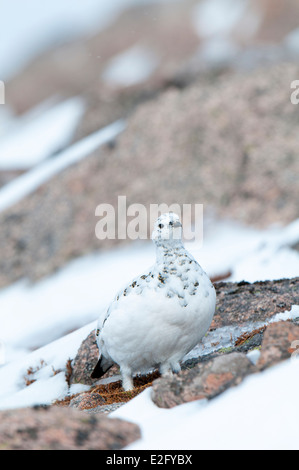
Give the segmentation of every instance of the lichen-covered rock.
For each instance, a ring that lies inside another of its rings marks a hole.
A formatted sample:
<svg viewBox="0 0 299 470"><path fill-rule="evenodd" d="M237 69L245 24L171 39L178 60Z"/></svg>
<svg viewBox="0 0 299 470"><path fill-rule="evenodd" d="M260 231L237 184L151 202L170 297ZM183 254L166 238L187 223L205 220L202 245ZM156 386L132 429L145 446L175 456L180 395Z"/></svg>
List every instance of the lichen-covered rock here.
<svg viewBox="0 0 299 470"><path fill-rule="evenodd" d="M299 304L299 277L291 279L285 279L269 281L260 281L252 283L244 282L233 283L227 282L220 282L215 284L217 299L217 306L211 328L217 328L229 325L241 325L247 322L264 322L268 320L276 314L287 310L291 310L292 305Z"/></svg>
<svg viewBox="0 0 299 470"><path fill-rule="evenodd" d="M35 409L29 408L17 410L0 411L0 450L74 450L78 449L83 450L112 450L120 449L141 437L138 426L132 423L117 419L111 419L103 415L87 415L74 409L51 406L53 407Z"/></svg>
<svg viewBox="0 0 299 470"><path fill-rule="evenodd" d="M232 354L223 355L213 359L205 363L200 364L189 370L183 371L177 375L169 377L163 377L154 381L152 391L152 399L157 406L165 408L170 408L183 403L195 400L206 398L210 399L221 393L229 387L239 384L246 375L257 371L256 367L249 361L245 354L239 353L230 353Z"/></svg>
<svg viewBox="0 0 299 470"><path fill-rule="evenodd" d="M99 406L101 406L105 404L105 400L99 393L85 392L78 395L71 400L69 406L80 410L85 410L98 407Z"/></svg>

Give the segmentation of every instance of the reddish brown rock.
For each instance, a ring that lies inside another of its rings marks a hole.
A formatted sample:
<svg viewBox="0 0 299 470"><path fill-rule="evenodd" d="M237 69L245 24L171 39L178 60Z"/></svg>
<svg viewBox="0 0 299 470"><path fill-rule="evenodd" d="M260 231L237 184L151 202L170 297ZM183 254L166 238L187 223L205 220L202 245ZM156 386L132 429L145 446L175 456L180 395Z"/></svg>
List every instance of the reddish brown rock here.
<svg viewBox="0 0 299 470"><path fill-rule="evenodd" d="M295 325L291 322L287 321L281 321L269 325L266 329L263 338L261 349L261 354L257 363L257 367L260 369L264 369L268 367L276 364L291 357L291 354L297 349L291 346L295 341L299 341L299 326Z"/></svg>
<svg viewBox="0 0 299 470"><path fill-rule="evenodd" d="M137 425L117 419L110 419L103 415L87 415L74 409L51 406L53 407L34 409L30 408L17 410L0 411L0 450L74 450L78 449L83 450L113 450L120 449L139 438L140 438L140 432Z"/></svg>
<svg viewBox="0 0 299 470"><path fill-rule="evenodd" d="M249 322L265 322L278 313L287 310L291 310L292 305L299 304L299 278L292 279L284 279L272 281L261 281L253 283L242 282L238 283L220 282L215 284L217 300L216 312L210 328L212 329L224 327L224 326L245 325ZM95 331L94 329L82 343L73 362L70 383L81 383L89 385L94 383L99 379L91 379L90 375L97 362L99 353L95 338ZM105 377L115 375L119 373L119 368L115 364L105 375Z"/></svg>
<svg viewBox="0 0 299 470"><path fill-rule="evenodd" d="M90 376L98 360L99 353L96 341L95 330L92 331L82 343L73 362L72 367L72 374L70 378L70 383L81 383L89 385L97 381L90 378Z"/></svg>
<svg viewBox="0 0 299 470"><path fill-rule="evenodd" d="M99 352L96 341L95 330L93 330L82 343L73 362L72 367L72 373L70 379L70 383L80 383L88 385L92 385L100 379L91 379L90 376L98 360ZM103 377L108 377L117 374L119 370L118 366L114 365Z"/></svg>
<svg viewBox="0 0 299 470"><path fill-rule="evenodd" d="M270 281L260 281L252 283L244 282L235 283L225 282L220 282L215 284L217 299L217 305L211 328L217 328L229 325L241 325L247 322L263 322L268 320L276 314L287 310L291 310L292 305L299 304L299 277L291 279L285 279Z"/></svg>
<svg viewBox="0 0 299 470"><path fill-rule="evenodd" d="M170 408L183 403L205 398L209 399L214 397L230 387L239 384L245 376L258 370L247 358L245 354L239 353L232 353L214 358L206 363L197 365L192 369L184 371L171 377L164 377L154 381L152 391L152 399L157 406L165 408Z"/></svg>
<svg viewBox="0 0 299 470"><path fill-rule="evenodd" d="M97 407L105 404L105 400L99 393L85 392L84 392L73 398L70 402L69 406L80 410L85 410Z"/></svg>
<svg viewBox="0 0 299 470"><path fill-rule="evenodd" d="M296 157L299 139L296 123L298 108L290 103L290 83L298 74L298 65L285 64L279 66L263 68L253 73L235 74L207 83L198 82L182 90L169 90L153 100L141 105L129 119L127 128L116 140L115 146L103 148L54 177L33 193L0 215L0 288L24 277L34 280L50 274L71 259L95 250L106 249L129 240L108 239L104 241L96 238L95 229L98 219L95 215L96 206L104 202L117 208L118 195L127 195L127 205L138 202L149 209L150 203L177 203L204 204L206 215L211 208L217 215L261 226L273 223L285 224L299 217L298 207L299 189L296 177L299 171L299 161Z"/></svg>

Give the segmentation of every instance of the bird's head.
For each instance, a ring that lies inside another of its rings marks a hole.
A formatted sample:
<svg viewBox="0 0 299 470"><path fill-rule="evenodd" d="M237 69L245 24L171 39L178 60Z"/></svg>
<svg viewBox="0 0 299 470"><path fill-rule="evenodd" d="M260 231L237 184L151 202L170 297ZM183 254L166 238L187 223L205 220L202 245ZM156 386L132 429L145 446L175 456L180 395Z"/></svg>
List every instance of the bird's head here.
<svg viewBox="0 0 299 470"><path fill-rule="evenodd" d="M155 222L154 229L152 233L152 240L157 244L169 241L170 242L180 242L182 235L182 225L180 222L179 216L173 212L169 212L161 215Z"/></svg>

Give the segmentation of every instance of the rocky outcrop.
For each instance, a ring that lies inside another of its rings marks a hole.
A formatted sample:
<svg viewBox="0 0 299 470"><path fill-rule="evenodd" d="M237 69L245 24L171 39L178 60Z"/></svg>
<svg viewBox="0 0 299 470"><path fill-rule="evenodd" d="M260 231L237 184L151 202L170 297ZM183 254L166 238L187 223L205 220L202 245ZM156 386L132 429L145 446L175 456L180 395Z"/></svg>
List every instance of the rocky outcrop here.
<svg viewBox="0 0 299 470"><path fill-rule="evenodd" d="M83 98L87 107L73 138L75 142L119 118L126 119L126 129L119 137L55 176L21 201L0 214L0 288L25 278L34 282L53 273L74 258L129 242L116 240L99 241L95 235L95 208L101 203L111 203L116 210L118 195L127 196L127 205L138 203L148 208L151 203L176 203L203 204L205 213L257 227L288 223L299 217L298 106L291 103L291 83L299 77L299 63L291 61L299 51L284 39L298 25L298 0L250 0L245 18L221 41L238 49L234 60L222 62L218 67L209 66L207 55L213 49L215 37L198 30L194 16L199 0L180 2L135 6L124 12L99 33L48 50L5 85L6 101L17 116L52 96L68 97L77 95ZM194 400L210 400L232 387L236 387L251 374L261 374L266 369L299 354L299 320L276 322L275 315L299 304L299 278L252 283L217 282L217 307L210 331L216 338L208 354L190 359L182 364L182 371L176 376L134 378L134 392L123 392L120 381L99 386L89 377L99 357L93 330L83 342L74 360L66 366L68 384L89 384L90 390L55 402L53 406L0 412L0 449L119 449L140 438L140 430L134 424L95 415L111 411L126 402L152 384L152 399L159 406L168 408ZM143 82L129 86L105 80L105 72L115 57L133 47L145 48L157 59L157 66ZM246 330L227 348L220 348L216 333L225 327ZM16 178L20 171L0 171L0 187ZM119 367L114 366L105 376L117 376ZM291 248L299 250L296 240Z"/></svg>
<svg viewBox="0 0 299 470"><path fill-rule="evenodd" d="M192 369L183 371L176 376L166 377L158 379L153 383L152 392L152 399L157 406L165 408L170 408L178 405L184 403L205 398L210 399L221 393L228 388L239 384L245 376L251 373L256 372L256 368L244 354L235 352L229 354L220 356L202 364L199 364Z"/></svg>
<svg viewBox="0 0 299 470"><path fill-rule="evenodd" d="M102 203L112 204L117 211L118 195L126 195L128 205L138 202L149 209L149 204L162 202L169 205L181 201L192 204L204 203L205 216L212 210L216 215L259 226L266 226L272 223L286 224L299 216L297 201L299 197L297 179L299 160L296 156L299 143L297 128L297 106L290 103L290 83L298 74L298 65L284 64L273 67L262 68L254 73L239 73L205 84L200 81L182 90L168 90L158 98L139 106L128 122L127 128L116 140L114 145L103 148L54 177L35 192L0 215L0 287L25 277L35 280L49 274L72 258L100 249L106 249L129 240L108 239L103 241L96 239L95 229L98 219L95 215L95 208Z"/></svg>
<svg viewBox="0 0 299 470"><path fill-rule="evenodd" d="M168 377L149 377L149 384L152 384L152 397L157 406L169 408L186 402L205 398L212 399L230 387L238 385L249 374L262 372L265 368L274 365L283 360L290 358L299 343L299 327L296 323L299 319L291 321L275 321L275 315L283 311L291 310L293 305L299 305L299 278L250 283L244 282L237 283L221 282L215 284L217 295L217 308L210 330L217 337L217 330L226 327L247 327L247 331L239 336L231 347L219 349L217 341L211 353L183 362L181 373ZM80 382L86 384L94 384L90 377L90 372L98 357L98 351L95 345L95 331L92 331L83 342L73 363L71 382ZM82 393L72 399L71 405L82 410L96 409L100 413L108 399L109 404L113 403L113 393L119 403L123 393L119 379L112 389L93 386L90 391ZM259 357L255 365L251 361L246 353L257 350ZM106 375L112 376L118 374L118 368L114 366ZM134 396L144 389L147 380L145 377L142 387L135 390ZM131 397L123 396L125 402Z"/></svg>
<svg viewBox="0 0 299 470"><path fill-rule="evenodd" d="M7 450L113 450L120 449L139 438L140 438L140 432L137 425L117 419L110 419L103 415L99 416L91 415L84 415L80 412L69 408L54 407L42 408L35 409L31 408L17 410L5 411L0 411L0 450Z"/></svg>
<svg viewBox="0 0 299 470"><path fill-rule="evenodd" d="M97 407L102 406L105 404L105 399L98 393L87 392L85 393L81 393L77 396L73 398L70 402L69 406L73 408L75 408L79 410L85 410L92 409Z"/></svg>
<svg viewBox="0 0 299 470"><path fill-rule="evenodd" d="M99 352L98 347L96 341L95 330L92 330L85 340L82 343L72 364L72 371L70 377L70 383L82 383L87 385L91 385L97 382L99 379L92 379L91 374L94 368L97 363L99 356ZM107 377L118 373L120 369L116 365L107 371L104 377Z"/></svg>
<svg viewBox="0 0 299 470"><path fill-rule="evenodd" d="M90 376L98 360L99 353L96 341L95 330L92 330L90 334L87 337L82 343L72 364L72 372L70 376L70 383L83 383L87 385L94 383L97 379L93 380Z"/></svg>
<svg viewBox="0 0 299 470"><path fill-rule="evenodd" d="M210 330L216 330L219 328L227 326L243 326L253 324L258 321L262 326L256 331L249 333L240 339L235 346L235 352L247 351L260 345L263 338L264 332L267 322L277 314L283 311L291 310L292 305L299 304L299 278L250 283L246 282L233 283L227 282L215 283L217 298L216 310ZM92 380L90 375L98 359L99 352L95 340L95 331L94 329L82 343L72 364L72 373L70 383L81 383L89 385L95 383L98 379ZM118 368L115 366L105 374L110 376L118 373ZM276 328L275 323L268 328ZM288 325L284 321L282 325ZM289 328L289 326L284 326L284 328Z"/></svg>
<svg viewBox="0 0 299 470"><path fill-rule="evenodd" d="M216 310L211 327L216 328L229 325L241 325L247 322L266 322L276 314L285 311L291 310L292 305L299 305L299 277L291 279L285 279L270 281L261 281L250 283L242 281L237 283L221 282L215 284L217 296L217 301Z"/></svg>
<svg viewBox="0 0 299 470"><path fill-rule="evenodd" d="M205 398L210 400L232 386L239 385L244 378L253 373L261 373L264 369L275 365L284 360L291 358L299 344L299 327L290 321L280 321L280 322L269 324L264 330L261 345L259 358L255 366L253 365L244 353L233 352L227 353L222 352L216 357L201 362L189 370L184 370L176 376L158 379L153 383L152 392L152 399L157 406L165 408L169 408L184 403L195 400L199 400Z"/></svg>
<svg viewBox="0 0 299 470"><path fill-rule="evenodd" d="M261 370L262 370L278 363L282 361L290 358L296 349L296 345L299 346L299 326L295 325L291 322L285 321L287 322L279 322L271 324L267 327L263 336L263 339L261 347L261 354L256 366Z"/></svg>

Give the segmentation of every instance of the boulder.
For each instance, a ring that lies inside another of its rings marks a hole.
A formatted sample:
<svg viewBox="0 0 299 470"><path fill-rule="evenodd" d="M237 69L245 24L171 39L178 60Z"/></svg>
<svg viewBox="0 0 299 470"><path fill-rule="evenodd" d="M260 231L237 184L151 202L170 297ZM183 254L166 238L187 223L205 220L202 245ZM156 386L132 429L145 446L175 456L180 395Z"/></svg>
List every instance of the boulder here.
<svg viewBox="0 0 299 470"><path fill-rule="evenodd" d="M69 379L70 384L80 383L88 385L91 385L97 382L100 379L92 379L91 374L94 368L97 363L99 356L99 352L96 341L95 330L92 330L85 340L82 342L80 347L72 364L72 372ZM116 365L109 369L103 377L108 377L112 375L117 374L120 369Z"/></svg>
<svg viewBox="0 0 299 470"><path fill-rule="evenodd" d="M85 410L98 407L99 406L101 406L105 404L105 400L99 393L86 392L82 393L71 399L69 406L72 408L75 408L79 410Z"/></svg>
<svg viewBox="0 0 299 470"><path fill-rule="evenodd" d="M153 382L152 395L152 399L157 406L165 408L170 408L180 404L205 398L210 399L218 395L228 388L237 385L249 374L257 371L256 367L252 364L245 354L233 352L234 353L223 355L201 364L199 364L192 369L183 371L177 375L160 378Z"/></svg>
<svg viewBox="0 0 299 470"><path fill-rule="evenodd" d="M215 284L217 299L216 311L212 323L211 328L217 328L229 325L244 325L250 322L259 322L261 325L278 313L291 310L293 305L299 305L299 277L296 278L264 281L259 281L252 283L242 281L237 283L225 282L220 282Z"/></svg>
<svg viewBox="0 0 299 470"><path fill-rule="evenodd" d="M140 438L140 431L137 425L118 419L110 419L104 415L86 415L79 411L67 408L53 406L49 407L27 408L18 410L0 411L0 450L7 450L113 450L120 449Z"/></svg>
<svg viewBox="0 0 299 470"><path fill-rule="evenodd" d="M95 330L92 330L85 340L82 343L72 364L72 372L70 378L70 384L75 383L82 383L88 385L93 384L98 379L91 379L91 374L98 360L99 353L96 341Z"/></svg>
<svg viewBox="0 0 299 470"><path fill-rule="evenodd" d="M261 348L261 353L256 366L260 369L264 369L290 358L296 349L296 344L299 345L299 326L289 321L282 321L268 325L264 333Z"/></svg>

